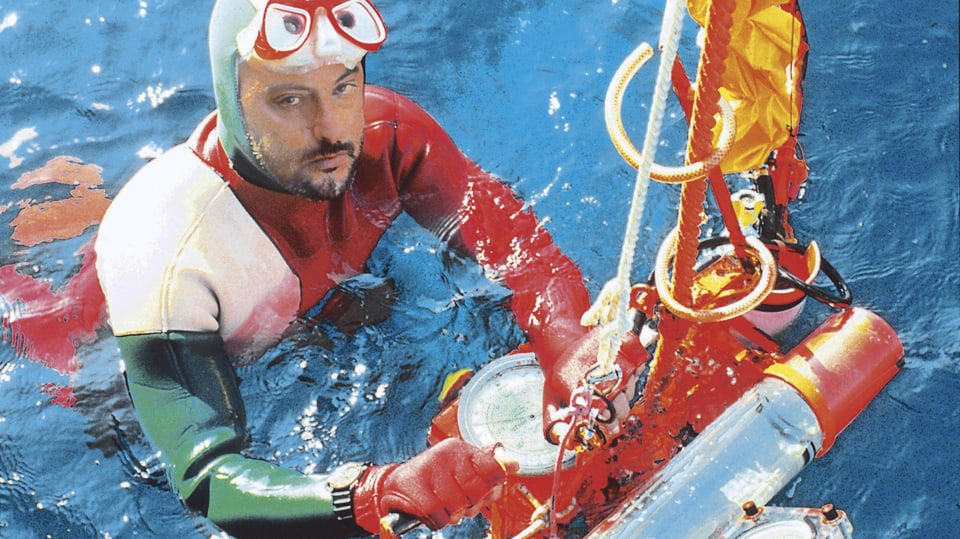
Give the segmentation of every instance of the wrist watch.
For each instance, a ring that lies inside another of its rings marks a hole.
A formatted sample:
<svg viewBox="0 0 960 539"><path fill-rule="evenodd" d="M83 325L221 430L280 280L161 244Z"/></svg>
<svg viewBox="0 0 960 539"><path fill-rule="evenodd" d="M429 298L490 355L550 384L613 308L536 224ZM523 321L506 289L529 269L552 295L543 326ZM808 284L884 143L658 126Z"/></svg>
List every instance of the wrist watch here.
<svg viewBox="0 0 960 539"><path fill-rule="evenodd" d="M353 495L357 485L369 466L361 463L346 463L333 470L327 480L328 487L330 488L334 513L338 521L354 521L353 500Z"/></svg>

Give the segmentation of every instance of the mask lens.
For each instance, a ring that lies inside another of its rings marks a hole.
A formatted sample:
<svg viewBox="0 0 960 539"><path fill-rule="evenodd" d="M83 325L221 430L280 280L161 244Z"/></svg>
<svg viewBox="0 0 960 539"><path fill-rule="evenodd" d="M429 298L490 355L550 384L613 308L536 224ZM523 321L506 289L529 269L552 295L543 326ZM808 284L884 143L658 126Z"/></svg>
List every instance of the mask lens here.
<svg viewBox="0 0 960 539"><path fill-rule="evenodd" d="M331 12L340 31L359 44L370 46L378 46L384 41L386 33L384 25L378 12L368 2L361 0L351 0L336 6Z"/></svg>
<svg viewBox="0 0 960 539"><path fill-rule="evenodd" d="M306 40L309 34L311 18L308 12L297 8L273 4L269 6L264 14L263 31L267 42L271 49L280 53L293 51L301 47Z"/></svg>

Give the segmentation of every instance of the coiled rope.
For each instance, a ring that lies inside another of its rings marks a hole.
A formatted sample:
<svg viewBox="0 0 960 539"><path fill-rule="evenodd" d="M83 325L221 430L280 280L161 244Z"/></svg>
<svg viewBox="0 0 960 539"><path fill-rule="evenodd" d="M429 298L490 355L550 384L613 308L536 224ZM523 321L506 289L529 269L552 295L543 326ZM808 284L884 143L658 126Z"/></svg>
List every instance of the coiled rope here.
<svg viewBox="0 0 960 539"><path fill-rule="evenodd" d="M692 322L711 323L729 320L747 313L761 303L773 290L776 284L777 270L777 261L759 238L751 236L746 238L746 244L757 253L761 272L759 279L750 292L738 301L727 305L710 309L694 309L680 302L675 298L672 290L668 288L668 275L670 263L677 247L678 229L674 229L667 237L658 252L655 267L655 282L661 302L674 314L680 318Z"/></svg>

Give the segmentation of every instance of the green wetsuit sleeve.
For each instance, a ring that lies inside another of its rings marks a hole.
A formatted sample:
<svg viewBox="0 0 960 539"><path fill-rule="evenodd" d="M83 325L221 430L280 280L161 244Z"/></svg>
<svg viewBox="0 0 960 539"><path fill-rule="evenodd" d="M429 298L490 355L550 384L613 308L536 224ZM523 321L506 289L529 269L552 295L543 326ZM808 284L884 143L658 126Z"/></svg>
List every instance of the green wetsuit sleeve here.
<svg viewBox="0 0 960 539"><path fill-rule="evenodd" d="M127 386L143 428L164 455L172 483L187 505L202 512L223 529L238 537L353 537L367 534L355 524L339 522L334 515L330 492L324 475L307 475L260 460L245 457L240 453L246 437L245 414L234 372L219 335L211 333L160 333L144 335L121 336L118 340L126 368Z"/></svg>

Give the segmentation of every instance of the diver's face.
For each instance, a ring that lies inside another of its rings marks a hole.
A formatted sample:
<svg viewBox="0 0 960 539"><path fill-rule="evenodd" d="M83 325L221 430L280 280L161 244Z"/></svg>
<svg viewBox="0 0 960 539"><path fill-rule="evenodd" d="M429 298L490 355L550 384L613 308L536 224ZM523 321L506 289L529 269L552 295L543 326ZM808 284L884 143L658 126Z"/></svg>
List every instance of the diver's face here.
<svg viewBox="0 0 960 539"><path fill-rule="evenodd" d="M363 101L364 72L361 64L351 70L340 64L325 65L303 73L287 73L271 71L257 57L241 62L238 74L241 109L254 153L275 181L287 192L313 200L326 200L342 196L352 185L362 144L364 122Z"/></svg>

